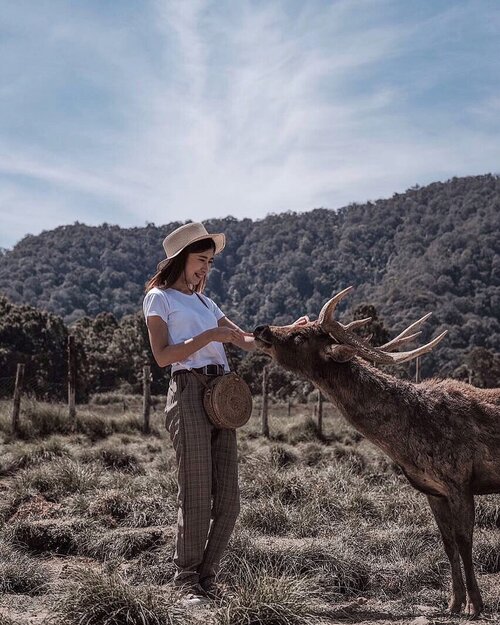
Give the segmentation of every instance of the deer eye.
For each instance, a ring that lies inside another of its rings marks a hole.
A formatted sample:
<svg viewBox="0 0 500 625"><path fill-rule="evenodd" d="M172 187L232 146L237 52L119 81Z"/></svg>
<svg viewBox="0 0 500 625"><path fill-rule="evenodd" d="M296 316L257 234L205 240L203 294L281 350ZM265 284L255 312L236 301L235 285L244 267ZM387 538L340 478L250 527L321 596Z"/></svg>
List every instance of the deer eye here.
<svg viewBox="0 0 500 625"><path fill-rule="evenodd" d="M300 345L304 343L304 337L302 335L298 335L293 338L295 345Z"/></svg>

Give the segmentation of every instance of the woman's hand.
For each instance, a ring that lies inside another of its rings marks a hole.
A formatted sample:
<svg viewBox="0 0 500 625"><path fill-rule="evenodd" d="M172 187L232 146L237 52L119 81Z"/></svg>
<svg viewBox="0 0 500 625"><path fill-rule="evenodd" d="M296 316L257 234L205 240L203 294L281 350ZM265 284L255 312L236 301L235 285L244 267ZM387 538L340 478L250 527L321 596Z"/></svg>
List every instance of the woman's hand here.
<svg viewBox="0 0 500 625"><path fill-rule="evenodd" d="M232 328L225 326L219 326L219 327L210 329L207 332L209 335L211 341L215 341L223 343L232 343L238 346L245 342L245 333L238 329Z"/></svg>
<svg viewBox="0 0 500 625"><path fill-rule="evenodd" d="M309 323L310 320L308 316L306 315L301 317L291 324L291 325L295 326L296 325L304 325L308 323Z"/></svg>

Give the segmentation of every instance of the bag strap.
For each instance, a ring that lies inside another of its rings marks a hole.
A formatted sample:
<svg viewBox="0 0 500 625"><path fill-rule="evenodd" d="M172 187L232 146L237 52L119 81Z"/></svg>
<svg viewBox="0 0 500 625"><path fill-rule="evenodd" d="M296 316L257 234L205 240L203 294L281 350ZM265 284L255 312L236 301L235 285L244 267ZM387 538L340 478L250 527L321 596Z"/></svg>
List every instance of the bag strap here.
<svg viewBox="0 0 500 625"><path fill-rule="evenodd" d="M210 386L205 381L202 375L192 369L191 368L190 372L196 375L196 376L203 385L207 388ZM195 292L198 298L203 304L208 310L209 308L207 304L204 300L198 293L199 292Z"/></svg>
<svg viewBox="0 0 500 625"><path fill-rule="evenodd" d="M202 303L203 303L205 307L209 308L207 304L204 300L198 293L199 292L195 292L198 297Z"/></svg>
<svg viewBox="0 0 500 625"><path fill-rule="evenodd" d="M193 369L190 369L190 372L195 375L202 384L207 388L208 388L208 385L205 381L202 375Z"/></svg>

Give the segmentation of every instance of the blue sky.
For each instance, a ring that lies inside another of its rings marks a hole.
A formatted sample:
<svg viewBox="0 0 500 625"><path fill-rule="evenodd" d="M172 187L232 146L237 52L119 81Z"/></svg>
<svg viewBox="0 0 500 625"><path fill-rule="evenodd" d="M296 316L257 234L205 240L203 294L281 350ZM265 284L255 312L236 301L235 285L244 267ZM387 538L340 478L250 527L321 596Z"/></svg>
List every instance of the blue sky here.
<svg viewBox="0 0 500 625"><path fill-rule="evenodd" d="M338 208L351 202L372 200L437 180L500 171L500 3L496 0L357 0L318 1L171 0L0 0L0 247L10 248L23 236L77 221L93 224L105 222L128 226L225 216L261 218L271 212L311 210L316 207Z"/></svg>

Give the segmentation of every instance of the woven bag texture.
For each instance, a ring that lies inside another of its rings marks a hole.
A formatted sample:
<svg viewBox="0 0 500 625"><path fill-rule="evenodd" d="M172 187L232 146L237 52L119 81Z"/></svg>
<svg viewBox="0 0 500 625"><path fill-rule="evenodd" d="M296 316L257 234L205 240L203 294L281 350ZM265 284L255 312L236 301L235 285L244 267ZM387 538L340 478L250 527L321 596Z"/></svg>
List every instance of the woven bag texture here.
<svg viewBox="0 0 500 625"><path fill-rule="evenodd" d="M232 372L222 376L218 376L209 382L206 387L203 400L205 409L212 422L216 427L223 428L234 429L245 425L251 416L252 408L252 399L251 392L247 384L236 373Z"/></svg>

